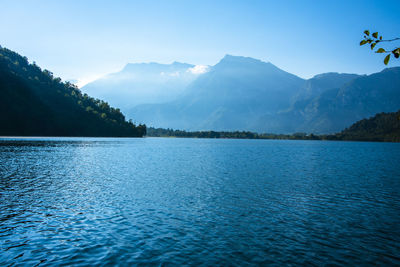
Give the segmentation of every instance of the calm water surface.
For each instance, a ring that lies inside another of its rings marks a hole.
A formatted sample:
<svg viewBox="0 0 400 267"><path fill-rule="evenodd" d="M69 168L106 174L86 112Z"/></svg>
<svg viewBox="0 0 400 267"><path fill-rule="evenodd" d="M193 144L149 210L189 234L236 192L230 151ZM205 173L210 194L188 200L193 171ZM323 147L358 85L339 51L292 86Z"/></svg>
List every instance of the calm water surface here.
<svg viewBox="0 0 400 267"><path fill-rule="evenodd" d="M16 265L129 265L134 264L167 265L254 265L258 264L283 265L322 265L326 264L353 265L400 265L400 144L386 143L256 140L171 139L154 138L134 139L69 138L4 139L0 140L0 266Z"/></svg>

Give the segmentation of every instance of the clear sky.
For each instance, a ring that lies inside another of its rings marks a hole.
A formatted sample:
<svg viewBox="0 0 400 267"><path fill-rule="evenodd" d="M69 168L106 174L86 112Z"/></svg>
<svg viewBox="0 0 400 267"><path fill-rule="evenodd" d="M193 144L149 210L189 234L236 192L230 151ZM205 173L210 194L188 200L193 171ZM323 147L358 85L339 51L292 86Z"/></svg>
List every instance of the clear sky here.
<svg viewBox="0 0 400 267"><path fill-rule="evenodd" d="M77 80L82 84L107 73L118 71L127 63L140 62L150 62L169 63L176 61L202 65L214 65L226 54L247 56L271 62L282 69L304 78L309 78L319 73L334 71L367 74L379 71L384 68L382 55L374 54L366 47L359 46L363 30L379 31L387 38L400 36L400 7L399 0L391 1L339 1L318 0L266 1L224 1L220 0L184 1L167 0L163 1L124 1L118 0L108 1L68 0L46 1L0 0L0 45L16 51L65 80ZM393 60L388 66L400 66L400 60Z"/></svg>

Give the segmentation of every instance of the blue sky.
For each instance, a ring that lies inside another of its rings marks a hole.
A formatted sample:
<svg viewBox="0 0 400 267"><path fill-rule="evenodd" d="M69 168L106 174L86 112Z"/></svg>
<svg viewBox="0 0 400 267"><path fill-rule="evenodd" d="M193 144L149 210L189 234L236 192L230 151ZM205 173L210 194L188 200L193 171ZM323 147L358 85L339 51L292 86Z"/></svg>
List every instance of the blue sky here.
<svg viewBox="0 0 400 267"><path fill-rule="evenodd" d="M385 37L400 37L400 6L398 1L309 1L305 0L299 1L175 1L171 0L159 1L45 1L1 0L0 33L0 44L21 54L65 80L79 80L81 84L108 73L118 71L128 62L151 62L169 63L176 61L202 65L214 65L226 54L248 56L271 62L282 69L304 78L309 78L319 73L334 71L367 74L379 71L384 68L382 55L374 54L366 47L359 47L363 29L378 30ZM388 66L400 66L400 60L393 60Z"/></svg>

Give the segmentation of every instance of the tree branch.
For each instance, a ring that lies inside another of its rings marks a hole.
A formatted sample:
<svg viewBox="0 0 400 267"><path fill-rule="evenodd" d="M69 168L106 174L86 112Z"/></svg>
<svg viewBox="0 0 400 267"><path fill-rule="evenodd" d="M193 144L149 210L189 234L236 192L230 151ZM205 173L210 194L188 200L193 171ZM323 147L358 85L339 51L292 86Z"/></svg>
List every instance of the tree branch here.
<svg viewBox="0 0 400 267"><path fill-rule="evenodd" d="M379 42L390 42L400 40L400 38L395 38L393 39L383 40L379 40Z"/></svg>

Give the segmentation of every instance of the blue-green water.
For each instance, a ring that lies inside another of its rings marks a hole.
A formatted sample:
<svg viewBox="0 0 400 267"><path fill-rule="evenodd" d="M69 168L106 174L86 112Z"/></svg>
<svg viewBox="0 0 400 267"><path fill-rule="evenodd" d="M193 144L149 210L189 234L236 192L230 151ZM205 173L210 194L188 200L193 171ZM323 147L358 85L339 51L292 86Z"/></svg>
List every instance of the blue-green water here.
<svg viewBox="0 0 400 267"><path fill-rule="evenodd" d="M45 138L41 139L0 139L0 266L20 264L29 265L130 265L134 264L175 265L244 265L248 264L311 265L337 264L342 265L400 265L400 144L388 143L252 140L188 139L147 138L137 139Z"/></svg>

